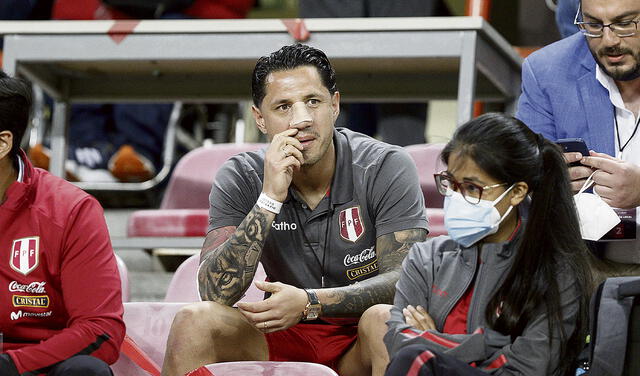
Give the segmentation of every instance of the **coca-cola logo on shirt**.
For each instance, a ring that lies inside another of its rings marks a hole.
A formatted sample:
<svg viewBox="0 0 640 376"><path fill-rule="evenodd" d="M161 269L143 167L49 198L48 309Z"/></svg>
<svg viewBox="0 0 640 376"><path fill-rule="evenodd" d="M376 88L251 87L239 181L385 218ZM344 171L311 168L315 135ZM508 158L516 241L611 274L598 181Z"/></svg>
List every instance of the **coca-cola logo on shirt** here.
<svg viewBox="0 0 640 376"><path fill-rule="evenodd" d="M17 292L28 293L41 294L46 293L45 287L46 283L45 281L39 282L32 282L28 284L21 284L16 281L12 281L9 285L9 292Z"/></svg>
<svg viewBox="0 0 640 376"><path fill-rule="evenodd" d="M370 248L365 249L358 254L353 255L347 254L344 259L344 265L349 266L365 262L376 258L375 245Z"/></svg>

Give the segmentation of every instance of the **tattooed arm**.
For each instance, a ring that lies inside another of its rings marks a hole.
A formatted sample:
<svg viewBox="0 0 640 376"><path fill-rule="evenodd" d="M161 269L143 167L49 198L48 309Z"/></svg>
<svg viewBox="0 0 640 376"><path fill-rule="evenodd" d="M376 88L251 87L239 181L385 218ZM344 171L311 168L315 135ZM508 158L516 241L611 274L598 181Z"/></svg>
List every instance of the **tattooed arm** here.
<svg viewBox="0 0 640 376"><path fill-rule="evenodd" d="M199 290L202 300L213 301L230 306L237 302L250 285L255 273L265 241L276 214L259 207L256 203L237 228L231 226L214 229L207 234L201 253L201 260L198 274ZM304 161L301 151L304 146L294 137L298 131L295 127L274 135L265 153L264 166L264 178L262 192L275 201L282 202L286 199L294 170L299 169Z"/></svg>
<svg viewBox="0 0 640 376"><path fill-rule="evenodd" d="M399 278L402 267L402 262L413 243L426 240L427 231L423 229L410 229L379 236L376 241L376 247L378 254L379 274L364 281L341 287L315 290L322 305L322 316L330 317L351 316L360 316L366 309L375 304L382 303L392 304L395 291L395 284Z"/></svg>
<svg viewBox="0 0 640 376"><path fill-rule="evenodd" d="M201 253L201 261L198 273L199 290L202 300L213 301L230 306L237 302L248 288L254 276L260 257L265 240L270 228L269 224L274 220L275 214L260 208L256 204L251 211L237 228L233 226L224 227L212 230L207 235Z"/></svg>

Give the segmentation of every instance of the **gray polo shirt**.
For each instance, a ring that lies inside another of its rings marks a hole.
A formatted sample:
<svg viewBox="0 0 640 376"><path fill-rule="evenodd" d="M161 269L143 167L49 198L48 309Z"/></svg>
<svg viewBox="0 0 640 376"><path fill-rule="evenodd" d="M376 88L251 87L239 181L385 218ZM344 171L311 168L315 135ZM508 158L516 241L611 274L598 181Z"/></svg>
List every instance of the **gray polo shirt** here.
<svg viewBox="0 0 640 376"><path fill-rule="evenodd" d="M398 231L415 228L427 229L425 207L414 162L403 148L387 144L344 128L336 128L333 136L336 153L336 168L330 190L314 210L310 210L292 186L279 214L275 217L264 247L261 259L269 280L276 281L302 288L320 288L324 279L324 287L343 286L378 275L377 253L375 247L377 237ZM265 149L238 154L227 161L217 173L210 196L209 230L225 226L238 226L255 205L263 186L263 167Z"/></svg>

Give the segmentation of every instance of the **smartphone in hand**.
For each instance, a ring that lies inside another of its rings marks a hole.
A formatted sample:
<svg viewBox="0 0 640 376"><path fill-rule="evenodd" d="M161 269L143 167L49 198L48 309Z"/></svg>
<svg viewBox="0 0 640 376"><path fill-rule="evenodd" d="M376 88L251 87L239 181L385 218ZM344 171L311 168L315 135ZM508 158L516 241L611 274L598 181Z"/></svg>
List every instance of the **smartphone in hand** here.
<svg viewBox="0 0 640 376"><path fill-rule="evenodd" d="M564 153L573 152L578 152L585 156L589 156L589 150L586 144L582 138L567 138L563 139L559 139L555 142L563 148ZM581 165L580 162L574 162L569 164L570 167L578 166Z"/></svg>

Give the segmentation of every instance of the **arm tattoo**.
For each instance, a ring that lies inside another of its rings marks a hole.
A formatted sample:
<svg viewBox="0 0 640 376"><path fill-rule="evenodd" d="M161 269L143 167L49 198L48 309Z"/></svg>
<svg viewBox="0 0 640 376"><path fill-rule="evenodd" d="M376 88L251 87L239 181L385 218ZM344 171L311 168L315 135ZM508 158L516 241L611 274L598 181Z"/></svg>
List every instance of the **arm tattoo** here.
<svg viewBox="0 0 640 376"><path fill-rule="evenodd" d="M322 315L330 317L351 316L360 316L366 309L375 304L383 303L392 304L395 291L395 285L400 275L402 262L413 243L426 240L427 231L423 229L410 229L381 236L377 238L376 245L378 256L379 272L377 276L368 279L348 286L319 290L322 295L320 299L322 304Z"/></svg>
<svg viewBox="0 0 640 376"><path fill-rule="evenodd" d="M256 205L234 232L230 234L232 227L227 227L211 231L206 237L201 254L201 266L198 274L199 290L202 299L206 301L213 301L230 306L238 301L250 285L255 273L265 240L270 228L270 223L275 215L271 213L267 214Z"/></svg>

